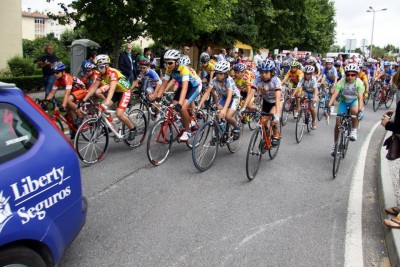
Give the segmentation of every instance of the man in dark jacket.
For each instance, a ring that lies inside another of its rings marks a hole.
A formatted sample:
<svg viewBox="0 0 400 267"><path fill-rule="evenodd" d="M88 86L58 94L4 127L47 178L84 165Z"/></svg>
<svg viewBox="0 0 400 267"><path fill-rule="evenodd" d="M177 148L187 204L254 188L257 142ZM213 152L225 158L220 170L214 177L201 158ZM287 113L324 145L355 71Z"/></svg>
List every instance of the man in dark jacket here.
<svg viewBox="0 0 400 267"><path fill-rule="evenodd" d="M132 50L132 46L130 43L126 43L125 46L125 51L120 54L118 62L118 67L121 71L124 76L128 79L130 83L132 83L134 79L135 59L132 55L131 50Z"/></svg>

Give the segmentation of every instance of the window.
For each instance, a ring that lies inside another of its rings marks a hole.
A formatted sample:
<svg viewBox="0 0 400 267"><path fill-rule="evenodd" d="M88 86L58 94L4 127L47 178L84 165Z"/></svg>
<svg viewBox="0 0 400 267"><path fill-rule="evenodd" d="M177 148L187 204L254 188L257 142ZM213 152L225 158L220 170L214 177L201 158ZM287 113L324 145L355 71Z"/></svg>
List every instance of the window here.
<svg viewBox="0 0 400 267"><path fill-rule="evenodd" d="M38 132L30 121L26 117L25 115L14 106L9 104L4 103L0 103L0 164L10 160L19 156L29 151L36 142L38 137Z"/></svg>
<svg viewBox="0 0 400 267"><path fill-rule="evenodd" d="M44 37L45 35L45 19L43 18L35 18L35 38Z"/></svg>

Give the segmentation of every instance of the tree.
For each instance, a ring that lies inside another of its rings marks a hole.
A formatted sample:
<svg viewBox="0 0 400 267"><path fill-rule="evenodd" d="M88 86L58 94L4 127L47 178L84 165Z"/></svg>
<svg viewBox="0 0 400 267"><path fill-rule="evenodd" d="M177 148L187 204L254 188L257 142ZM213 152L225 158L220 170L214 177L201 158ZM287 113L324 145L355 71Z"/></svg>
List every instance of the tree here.
<svg viewBox="0 0 400 267"><path fill-rule="evenodd" d="M118 58L120 48L123 42L127 41L131 41L136 39L143 34L146 26L145 22L149 7L149 0L75 0L69 5L59 4L66 14L66 16L60 16L49 13L50 18L58 19L61 24L71 23L71 19L76 22L76 29L83 29L90 33L90 37L100 43L104 52L112 52L114 58ZM67 8L72 8L74 12L69 12ZM116 66L118 62L114 60L113 65Z"/></svg>

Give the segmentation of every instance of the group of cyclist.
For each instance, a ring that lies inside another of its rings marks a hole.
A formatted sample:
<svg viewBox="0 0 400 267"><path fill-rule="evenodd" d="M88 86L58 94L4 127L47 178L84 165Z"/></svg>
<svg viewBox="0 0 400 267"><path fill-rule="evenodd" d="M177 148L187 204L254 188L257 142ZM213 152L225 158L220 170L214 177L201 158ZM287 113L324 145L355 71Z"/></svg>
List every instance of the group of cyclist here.
<svg viewBox="0 0 400 267"><path fill-rule="evenodd" d="M190 118L188 108L199 110L208 98L212 97L219 111L218 118L219 122L228 121L233 127L234 140L239 138L241 125L235 118L236 111L241 113L247 109L255 111L254 97L256 93L262 100L262 111L274 114L272 145L277 146L280 141L280 119L283 91L292 88L291 96L297 99L295 119L299 111L300 103L300 96L308 98L312 117L312 124L311 129L315 130L317 126L315 106L318 100L318 95L321 90L326 90L331 97L325 111L328 116L337 97L339 101L334 138L336 142L337 134L337 129L340 123L340 114L349 113L358 117L353 119L350 140L357 141L357 121L362 118L363 104L363 98L369 91L369 81L383 79L387 84L391 84L394 71L390 63L384 62L382 71L372 61L360 62L343 62L329 58L323 59L321 63L314 57L310 57L301 63L293 59L290 64L285 60L279 68L273 60L268 58L259 62L257 66L248 59L237 60L229 58L217 62L206 53L200 57L201 66L198 72L190 67L190 57L182 56L178 50L170 49L164 55L165 72L162 80L155 70L150 69L150 61L145 59L140 61L140 67L141 73L132 84L116 69L110 67L110 59L108 55L97 55L93 63L85 63L85 75L80 79L65 73L66 67L62 62L56 62L52 68L56 77L52 92L48 95L47 100L53 98L58 87L65 87L65 92L62 107L76 112L77 118L76 123L81 124L83 117L76 105L77 100L87 101L93 94L102 101L100 108L104 110L117 103L116 117L130 129L128 139L135 139L136 127L124 113L130 102L132 91L140 83L149 100L157 102L162 98L164 92L172 87L175 93L172 103L179 114L185 131L180 137L180 141L187 141L191 136ZM194 100L202 95L196 107Z"/></svg>

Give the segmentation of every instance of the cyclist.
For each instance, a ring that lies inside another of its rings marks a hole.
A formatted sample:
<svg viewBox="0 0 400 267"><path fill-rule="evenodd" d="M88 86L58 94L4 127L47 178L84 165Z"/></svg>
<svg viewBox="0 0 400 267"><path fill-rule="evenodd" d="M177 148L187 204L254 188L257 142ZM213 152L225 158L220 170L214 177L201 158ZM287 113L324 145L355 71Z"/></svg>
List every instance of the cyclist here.
<svg viewBox="0 0 400 267"><path fill-rule="evenodd" d="M287 73L282 81L282 84L285 84L288 80L289 82L289 86L290 88L294 88L297 87L298 82L304 77L303 73L300 69L300 63L296 61L292 61L290 71ZM296 119L298 115L298 114L296 111L294 117Z"/></svg>
<svg viewBox="0 0 400 267"><path fill-rule="evenodd" d="M218 116L219 123L222 123L222 120L225 119L234 127L234 140L239 139L240 135L240 127L238 123L234 117L234 115L239 105L240 97L240 93L236 86L234 81L228 74L230 67L229 62L225 61L221 61L216 64L214 69L216 76L210 83L197 108L195 109L200 109L204 103L213 89L221 96L217 104L217 108L221 111Z"/></svg>
<svg viewBox="0 0 400 267"><path fill-rule="evenodd" d="M306 65L304 68L304 78L300 80L296 88L292 94L292 98L297 95L297 101L296 112L298 113L300 109L300 96L303 95L309 99L309 104L311 112L312 118L312 124L311 129L314 130L316 129L316 122L315 118L316 118L315 104L317 103L318 95L318 84L316 78L312 76L315 71L315 67L311 65Z"/></svg>
<svg viewBox="0 0 400 267"><path fill-rule="evenodd" d="M271 60L266 60L259 63L257 69L259 73L253 82L252 91L251 89L246 98L245 103L240 111L244 111L250 102L254 95L257 89L263 97L263 102L262 111L275 114L274 116L273 133L272 141L271 142L273 146L277 146L280 141L280 132L279 125L280 119L279 115L280 113L282 92L281 91L281 83L280 79L276 76L275 67L275 63Z"/></svg>
<svg viewBox="0 0 400 267"><path fill-rule="evenodd" d="M321 84L323 91L327 86L330 87L331 87L331 89L329 93L332 95L333 91L333 88L337 82L337 71L335 67L333 66L334 60L333 58L326 58L325 65L325 67L322 73L322 77Z"/></svg>
<svg viewBox="0 0 400 267"><path fill-rule="evenodd" d="M175 84L176 81L178 84L178 88L173 99L173 103L175 106L175 110L180 113L182 119L182 123L185 129L184 133L181 135L180 140L182 141L186 141L191 137L190 124L189 126L190 118L188 111L188 106L194 101L202 89L202 85L198 76L186 66L179 64L180 54L177 50L172 49L167 51L164 55L164 64L166 65L166 69L164 77L161 85L157 93L157 98L161 98L169 83Z"/></svg>
<svg viewBox="0 0 400 267"><path fill-rule="evenodd" d="M85 74L82 78L81 80L85 85L88 90L90 90L91 87L95 81L99 73L96 69L96 66L93 64L89 62L84 65L85 70ZM103 90L104 92L108 91L109 85L102 83L102 87L96 90L95 95L98 98L102 100L105 100L105 98L103 94ZM104 89L103 87L104 85Z"/></svg>
<svg viewBox="0 0 400 267"><path fill-rule="evenodd" d="M66 116L67 120L72 121L73 116L71 110L75 112L77 116L77 118L74 124L77 126L81 124L83 120L83 115L77 107L76 101L84 98L87 92L85 85L80 79L66 73L66 66L61 62L55 62L52 68L56 79L54 83L53 87L51 91L46 98L46 100L51 100L55 95L58 88L61 87L65 88L63 100L61 105L63 109L68 107Z"/></svg>
<svg viewBox="0 0 400 267"><path fill-rule="evenodd" d="M385 61L383 65L384 69L381 72L375 79L375 81L379 79L383 81L385 86L382 86L383 92L386 97L386 88L388 85L390 91L392 89L390 88L392 83L393 77L395 73L393 69L391 69L391 64L389 61Z"/></svg>
<svg viewBox="0 0 400 267"><path fill-rule="evenodd" d="M310 57L307 61L308 64L313 66L315 69L313 76L315 76L317 80L317 82L320 82L321 78L322 78L321 73L321 67L316 58L314 57Z"/></svg>
<svg viewBox="0 0 400 267"><path fill-rule="evenodd" d="M118 102L118 106L116 110L116 115L119 120L127 126L130 130L128 138L130 140L134 140L136 133L136 127L130 119L125 115L125 111L128 106L130 102L131 95L130 84L126 77L122 75L119 71L109 66L110 62L109 56L104 54L96 55L95 62L99 73L95 81L91 87L88 93L83 100L86 101L89 97L93 95L103 82L109 86L107 92L107 97L103 101L100 107L103 110L105 110L115 102Z"/></svg>
<svg viewBox="0 0 400 267"><path fill-rule="evenodd" d="M348 64L345 68L345 72L346 78L339 81L334 88L334 92L326 108L326 111L329 116L330 110L330 106L334 103L336 96L340 95L340 101L338 106L336 124L334 130L334 144L336 143L338 132L339 127L341 122L340 118L340 114L348 114L348 112L352 115L357 115L359 119L362 117L364 85L358 77L359 72L359 68L357 64ZM350 141L357 141L357 128L358 122L357 118L352 118L352 125L350 135ZM331 151L331 155L334 156L335 145L333 145Z"/></svg>
<svg viewBox="0 0 400 267"><path fill-rule="evenodd" d="M369 81L368 77L369 73L369 70L370 69L366 68L365 69L366 72L362 71L364 70L364 65L361 61L358 65L359 65L360 71L358 77L364 84L365 90L364 94L365 94L364 98L368 98L369 90ZM367 71L368 73L366 73Z"/></svg>
<svg viewBox="0 0 400 267"><path fill-rule="evenodd" d="M201 63L201 65L198 75L202 80L203 83L207 83L211 81L214 77L214 69L215 65L214 61L211 61L211 59L209 55L208 54L204 54L200 59Z"/></svg>
<svg viewBox="0 0 400 267"><path fill-rule="evenodd" d="M246 99L248 92L250 92L251 87L254 79L255 78L253 73L246 69L246 65L242 63L239 63L234 65L235 76L234 81L236 86L240 92L240 94L244 105L244 100ZM254 99L252 99L249 104L248 108L255 111L256 107L254 105Z"/></svg>
<svg viewBox="0 0 400 267"><path fill-rule="evenodd" d="M142 88L146 91L147 95L150 95L154 93L158 88L161 84L161 80L159 76L154 70L150 68L151 63L150 60L146 59L142 59L140 62L140 73L137 78L132 84L130 88L131 92L141 81L142 85Z"/></svg>
<svg viewBox="0 0 400 267"><path fill-rule="evenodd" d="M336 60L338 61L335 61L334 66L336 68L337 72L337 81L341 80L344 76L344 71L342 67L342 62L340 60Z"/></svg>

